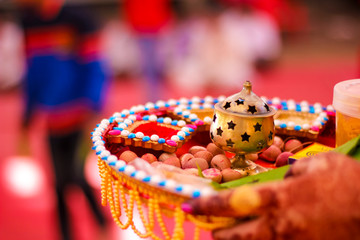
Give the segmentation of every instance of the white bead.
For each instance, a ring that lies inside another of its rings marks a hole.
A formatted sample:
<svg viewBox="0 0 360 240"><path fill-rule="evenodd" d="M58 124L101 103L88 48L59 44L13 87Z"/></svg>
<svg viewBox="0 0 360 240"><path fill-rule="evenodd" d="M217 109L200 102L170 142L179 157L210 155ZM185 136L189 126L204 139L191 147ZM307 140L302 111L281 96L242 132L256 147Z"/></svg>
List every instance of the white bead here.
<svg viewBox="0 0 360 240"><path fill-rule="evenodd" d="M309 112L309 107L306 105L302 106L301 107L301 111L304 112Z"/></svg>
<svg viewBox="0 0 360 240"><path fill-rule="evenodd" d="M141 112L145 110L145 107L142 105L138 105L137 107L137 111L135 112Z"/></svg>
<svg viewBox="0 0 360 240"><path fill-rule="evenodd" d="M198 116L195 114L190 114L189 117L191 119L198 119Z"/></svg>
<svg viewBox="0 0 360 240"><path fill-rule="evenodd" d="M129 119L125 119L124 122L126 124L129 126L130 125L134 122L133 121Z"/></svg>
<svg viewBox="0 0 360 240"><path fill-rule="evenodd" d="M191 104L191 109L199 109L200 107L200 105L198 104Z"/></svg>
<svg viewBox="0 0 360 240"><path fill-rule="evenodd" d="M156 104L159 108L160 106L160 108L165 106L165 102L161 100L160 100L156 102Z"/></svg>
<svg viewBox="0 0 360 240"><path fill-rule="evenodd" d="M134 106L130 108L130 111L137 112L137 108L138 107Z"/></svg>
<svg viewBox="0 0 360 240"><path fill-rule="evenodd" d="M177 103L178 102L174 99L169 99L168 102L169 105L172 106L176 105Z"/></svg>
<svg viewBox="0 0 360 240"><path fill-rule="evenodd" d="M327 113L323 112L322 112L318 115L323 118L326 117L327 117Z"/></svg>
<svg viewBox="0 0 360 240"><path fill-rule="evenodd" d="M158 141L159 140L159 136L155 134L151 135L150 139L153 141Z"/></svg>
<svg viewBox="0 0 360 240"><path fill-rule="evenodd" d="M322 125L320 121L314 121L313 123L313 127L314 126L320 127Z"/></svg>
<svg viewBox="0 0 360 240"><path fill-rule="evenodd" d="M136 170L135 167L131 165L127 165L124 171L126 174L130 175L132 173Z"/></svg>
<svg viewBox="0 0 360 240"><path fill-rule="evenodd" d="M118 123L120 123L124 121L124 119L120 117L116 117L118 118L115 118L115 121Z"/></svg>
<svg viewBox="0 0 360 240"><path fill-rule="evenodd" d="M226 98L226 96L222 95L218 97L218 101L220 102L225 100Z"/></svg>
<svg viewBox="0 0 360 240"><path fill-rule="evenodd" d="M120 113L127 115L129 115L129 110L125 109Z"/></svg>
<svg viewBox="0 0 360 240"><path fill-rule="evenodd" d="M197 96L195 96L191 99L193 103L200 103L201 99Z"/></svg>
<svg viewBox="0 0 360 240"><path fill-rule="evenodd" d="M334 111L334 109L332 105L328 105L326 108L327 111Z"/></svg>
<svg viewBox="0 0 360 240"><path fill-rule="evenodd" d="M172 141L178 142L180 140L178 136L177 135L173 135L171 138Z"/></svg>
<svg viewBox="0 0 360 240"><path fill-rule="evenodd" d="M181 130L185 132L189 132L189 128L187 127L183 127Z"/></svg>
<svg viewBox="0 0 360 240"><path fill-rule="evenodd" d="M192 113L190 111L186 110L184 111L183 112L184 117L186 115L190 115Z"/></svg>
<svg viewBox="0 0 360 240"><path fill-rule="evenodd" d="M275 126L280 126L281 122L281 121L277 119L275 120L274 121Z"/></svg>
<svg viewBox="0 0 360 240"><path fill-rule="evenodd" d="M113 117L118 118L116 117L121 117L121 113L117 112L116 111L113 115Z"/></svg>
<svg viewBox="0 0 360 240"><path fill-rule="evenodd" d="M127 125L125 123L121 123L117 126L123 129L127 128Z"/></svg>
<svg viewBox="0 0 360 240"><path fill-rule="evenodd" d="M317 102L318 103L316 103L312 106L315 108L322 108L322 105L321 104Z"/></svg>
<svg viewBox="0 0 360 240"><path fill-rule="evenodd" d="M280 98L276 97L275 96L272 100L272 104L280 104L281 102Z"/></svg>
<svg viewBox="0 0 360 240"><path fill-rule="evenodd" d="M96 147L95 150L97 152L99 152L105 150L105 146L101 145L100 145Z"/></svg>
<svg viewBox="0 0 360 240"><path fill-rule="evenodd" d="M142 139L144 136L145 135L141 132L137 132L135 135L137 139L138 138Z"/></svg>
<svg viewBox="0 0 360 240"><path fill-rule="evenodd" d="M215 192L212 188L206 187L207 188L203 188L200 192L202 197L204 197L209 196L214 194Z"/></svg>
<svg viewBox="0 0 360 240"><path fill-rule="evenodd" d="M295 100L291 99L290 98L287 102L287 106L288 105L292 104L290 105L296 105L296 104Z"/></svg>
<svg viewBox="0 0 360 240"><path fill-rule="evenodd" d="M288 105L288 110L295 110L296 108L296 106L294 105Z"/></svg>
<svg viewBox="0 0 360 240"><path fill-rule="evenodd" d="M149 117L149 121L154 122L158 121L157 120L157 116L155 115L150 115Z"/></svg>
<svg viewBox="0 0 360 240"><path fill-rule="evenodd" d="M301 107L306 106L308 106L309 105L307 101L301 101L300 104Z"/></svg>
<svg viewBox="0 0 360 240"><path fill-rule="evenodd" d="M151 109L153 109L155 105L151 102L149 102L145 104L145 107Z"/></svg>
<svg viewBox="0 0 360 240"><path fill-rule="evenodd" d="M152 184L156 185L160 182L162 181L162 177L158 175L152 175L150 181Z"/></svg>
<svg viewBox="0 0 360 240"><path fill-rule="evenodd" d="M206 96L204 99L205 102L208 103L212 103L213 101L213 97L209 96Z"/></svg>
<svg viewBox="0 0 360 240"><path fill-rule="evenodd" d="M172 120L171 118L167 117L165 117L163 122L166 124L171 124Z"/></svg>
<svg viewBox="0 0 360 240"><path fill-rule="evenodd" d="M204 103L203 106L205 109L209 109L213 107L213 105L209 103Z"/></svg>
<svg viewBox="0 0 360 240"><path fill-rule="evenodd" d="M95 142L94 145L95 146L104 146L104 142L101 140L99 140Z"/></svg>
<svg viewBox="0 0 360 240"><path fill-rule="evenodd" d="M183 104L187 105L188 103L188 99L186 98L180 98L180 100L179 100L181 104Z"/></svg>
<svg viewBox="0 0 360 240"><path fill-rule="evenodd" d="M110 156L110 152L107 150L103 150L100 154L99 156L102 158L103 157Z"/></svg>
<svg viewBox="0 0 360 240"><path fill-rule="evenodd" d="M122 160L118 160L115 164L115 167L118 169L126 165L126 162Z"/></svg>
<svg viewBox="0 0 360 240"><path fill-rule="evenodd" d="M170 180L167 180L165 184L165 188L169 189L170 190L174 190L175 186L176 186L176 182L174 180L168 179Z"/></svg>
<svg viewBox="0 0 360 240"><path fill-rule="evenodd" d="M211 123L212 122L212 118L207 116L207 117L204 118L204 122L207 123Z"/></svg>
<svg viewBox="0 0 360 240"><path fill-rule="evenodd" d="M177 124L179 127L182 127L186 125L186 122L183 120L179 120Z"/></svg>
<svg viewBox="0 0 360 240"><path fill-rule="evenodd" d="M131 121L135 122L137 118L136 115L132 115L128 116L128 119L133 120Z"/></svg>
<svg viewBox="0 0 360 240"><path fill-rule="evenodd" d="M192 194L193 190L194 190L192 186L187 184L188 185L183 185L182 188L182 193L189 196L190 195Z"/></svg>
<svg viewBox="0 0 360 240"><path fill-rule="evenodd" d="M176 134L179 136L185 137L186 136L184 131L180 131Z"/></svg>
<svg viewBox="0 0 360 240"><path fill-rule="evenodd" d="M177 106L174 110L175 113L178 114L182 112L182 108L178 107Z"/></svg>
<svg viewBox="0 0 360 240"><path fill-rule="evenodd" d="M287 127L292 128L294 128L295 124L294 122L290 121L287 123Z"/></svg>
<svg viewBox="0 0 360 240"><path fill-rule="evenodd" d="M125 130L121 131L121 136L125 136L124 137L128 136L130 132L128 130Z"/></svg>
<svg viewBox="0 0 360 240"><path fill-rule="evenodd" d="M108 156L107 160L108 162L112 162L116 161L116 163L118 159L117 158L115 155L112 155Z"/></svg>
<svg viewBox="0 0 360 240"><path fill-rule="evenodd" d="M148 175L143 171L140 170L136 172L135 177L136 179L141 180L143 179Z"/></svg>
<svg viewBox="0 0 360 240"><path fill-rule="evenodd" d="M106 129L108 126L108 124L102 123L98 126L101 128Z"/></svg>
<svg viewBox="0 0 360 240"><path fill-rule="evenodd" d="M103 134L99 131L94 131L92 135L95 136L100 136Z"/></svg>
<svg viewBox="0 0 360 240"><path fill-rule="evenodd" d="M303 124L302 127L302 129L307 130L309 130L310 129L310 125L308 124Z"/></svg>
<svg viewBox="0 0 360 240"><path fill-rule="evenodd" d="M93 142L95 142L99 140L103 140L101 138L101 136L94 136L92 139Z"/></svg>
<svg viewBox="0 0 360 240"><path fill-rule="evenodd" d="M103 119L101 122L101 124L109 125L109 123L110 123L108 119Z"/></svg>

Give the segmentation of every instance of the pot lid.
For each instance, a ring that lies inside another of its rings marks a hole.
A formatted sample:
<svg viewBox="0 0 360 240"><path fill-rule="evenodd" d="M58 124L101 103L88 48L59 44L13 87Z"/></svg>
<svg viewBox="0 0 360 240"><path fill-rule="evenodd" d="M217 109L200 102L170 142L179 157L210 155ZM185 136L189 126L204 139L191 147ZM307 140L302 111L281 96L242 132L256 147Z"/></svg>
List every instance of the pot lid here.
<svg viewBox="0 0 360 240"><path fill-rule="evenodd" d="M243 86L242 91L226 98L221 104L221 108L226 111L236 113L248 115L260 115L267 114L273 111L271 107L259 97L254 93L252 91L252 85L250 81L246 81Z"/></svg>

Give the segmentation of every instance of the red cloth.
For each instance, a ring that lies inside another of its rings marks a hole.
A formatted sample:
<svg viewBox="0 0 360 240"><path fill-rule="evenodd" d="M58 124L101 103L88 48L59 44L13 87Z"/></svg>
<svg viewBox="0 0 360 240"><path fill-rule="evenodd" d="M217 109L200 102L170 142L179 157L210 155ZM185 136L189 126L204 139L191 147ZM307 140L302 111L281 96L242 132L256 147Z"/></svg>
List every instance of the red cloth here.
<svg viewBox="0 0 360 240"><path fill-rule="evenodd" d="M142 33L156 33L164 26L168 23L171 17L171 9L170 5L169 0L128 0L124 2L125 18L134 29L135 30Z"/></svg>

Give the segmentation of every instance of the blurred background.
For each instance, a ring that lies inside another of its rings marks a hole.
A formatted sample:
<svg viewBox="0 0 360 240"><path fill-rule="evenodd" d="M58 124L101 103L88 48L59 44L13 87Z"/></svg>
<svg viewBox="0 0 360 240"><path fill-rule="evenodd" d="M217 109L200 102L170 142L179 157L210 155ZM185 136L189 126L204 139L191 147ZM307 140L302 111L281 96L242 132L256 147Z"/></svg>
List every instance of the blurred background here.
<svg viewBox="0 0 360 240"><path fill-rule="evenodd" d="M108 118L113 112L150 101L164 100L181 97L230 95L240 91L244 81L250 80L257 95L270 98L293 99L298 102L305 100L312 104L318 102L324 105L332 104L333 86L338 82L360 77L360 0L350 0L189 0L67 0L57 1L60 9L65 6L74 8L80 13L84 9L89 12L88 20L96 24L98 33L97 50L105 70L108 84L103 93L103 108L91 120L89 126L93 127L103 118ZM27 62L29 54L28 37L17 2L42 2L42 0L24 0L20 1L0 0L0 153L0 239L62 239L57 216L57 204L54 189L54 168L49 158L44 121L40 118L35 121L29 131L29 142L30 154L25 156L19 152L19 144L24 138L21 127L24 108L24 81L28 68ZM83 193L76 186L67 190L65 198L70 214L71 227L74 239L136 239L130 231L119 231L112 221L107 207L101 209L108 222L106 230L99 227L93 217ZM100 205L100 187L95 154L86 152L85 175ZM57 25L51 19L53 6L43 9L44 17L50 19L50 28ZM62 37L54 34L56 42L62 42ZM90 138L87 146L85 152L90 149Z"/></svg>

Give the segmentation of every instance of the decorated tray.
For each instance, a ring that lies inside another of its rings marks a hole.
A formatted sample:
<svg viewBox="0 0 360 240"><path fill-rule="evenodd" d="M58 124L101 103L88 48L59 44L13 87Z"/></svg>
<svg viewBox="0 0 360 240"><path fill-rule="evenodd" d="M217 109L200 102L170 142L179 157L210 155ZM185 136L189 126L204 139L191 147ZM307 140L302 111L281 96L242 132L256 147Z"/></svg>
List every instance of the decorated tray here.
<svg viewBox="0 0 360 240"><path fill-rule="evenodd" d="M234 224L235 219L206 216L194 216L183 211L180 204L189 199L216 194L221 189L253 181L256 174L271 175L283 171L280 166L288 164L288 157L304 147L304 142L317 142L329 126L334 115L334 110L330 105L325 107L318 103L311 105L304 101L296 104L294 100L268 99L264 97L254 99L250 88L246 95L234 95L227 98L223 96L215 97L208 96L204 98L194 97L190 99L182 98L136 106L117 112L100 122L91 134L93 148L98 156L98 163L101 181L102 205L109 205L112 216L117 225L123 229L131 227L139 237L150 237L154 239L199 239L201 229L209 230ZM227 131L232 131L236 124L247 124L256 116L257 121L246 130L239 128L240 140L223 139ZM217 114L216 105L222 110L229 110L242 119L234 120L224 119L224 123L219 123L221 116ZM186 220L192 222L195 229L191 236L185 236L183 225ZM139 212L144 231L140 232L133 219L135 209ZM239 153L247 162L246 167L240 168L233 164ZM163 216L174 218L175 226L169 230L164 221ZM284 152L289 153L285 161L278 162L276 157ZM256 141L255 149L246 145ZM120 220L121 215L127 215L126 222ZM155 231L155 224L161 229L160 233ZM264 122L270 117L273 124ZM277 156L273 155L277 150Z"/></svg>

